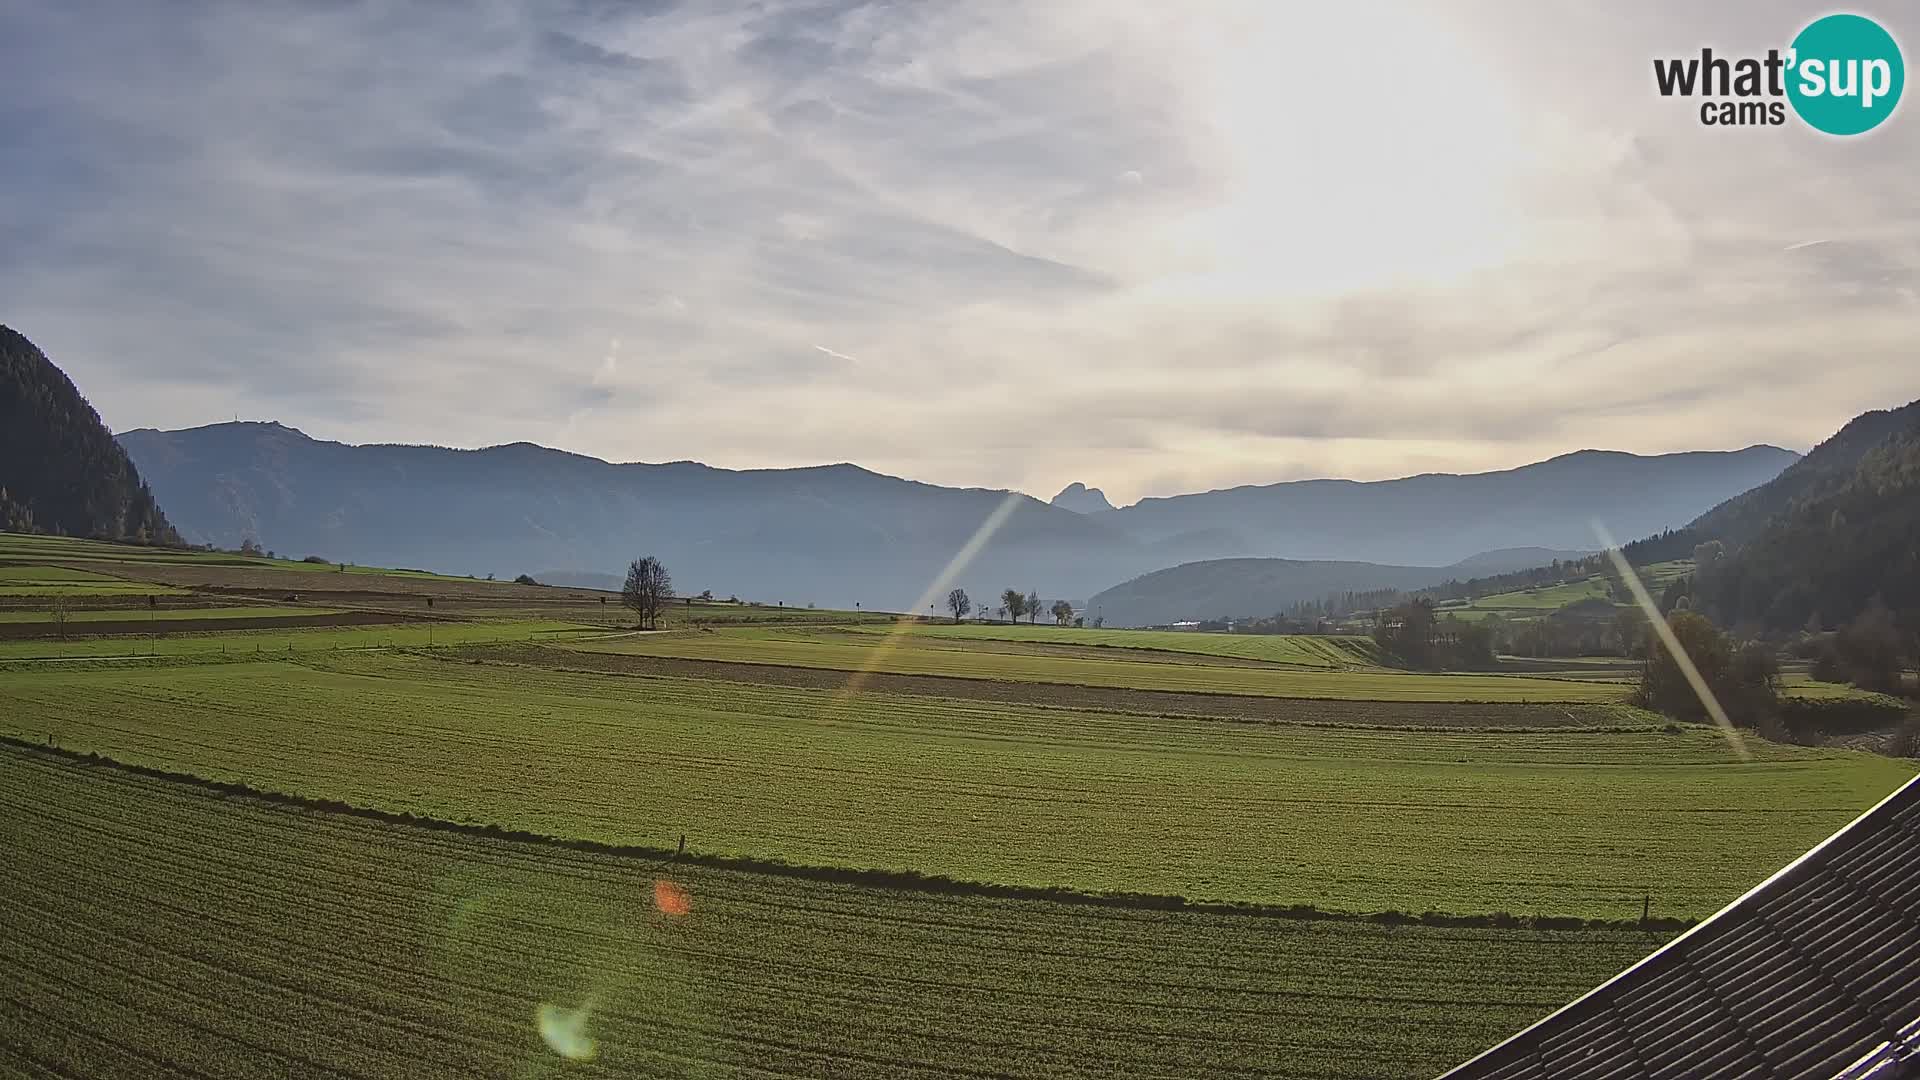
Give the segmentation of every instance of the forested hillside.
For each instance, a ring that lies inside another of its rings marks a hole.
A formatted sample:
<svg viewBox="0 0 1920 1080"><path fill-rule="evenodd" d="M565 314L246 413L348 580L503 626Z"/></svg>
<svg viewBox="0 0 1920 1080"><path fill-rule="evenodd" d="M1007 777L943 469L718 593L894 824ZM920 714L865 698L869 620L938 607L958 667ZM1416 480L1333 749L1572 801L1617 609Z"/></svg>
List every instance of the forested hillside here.
<svg viewBox="0 0 1920 1080"><path fill-rule="evenodd" d="M179 540L127 455L71 380L26 337L0 324L0 529L173 544Z"/></svg>
<svg viewBox="0 0 1920 1080"><path fill-rule="evenodd" d="M1920 408L1910 406L1895 413L1868 415L1905 417L1903 425L1881 436L1848 471L1828 470L1807 484L1746 543L1697 571L1694 586L1697 603L1727 626L1753 622L1773 631L1836 625L1866 610L1877 598L1891 608L1899 625L1910 631L1920 625Z"/></svg>
<svg viewBox="0 0 1920 1080"><path fill-rule="evenodd" d="M1872 411L1859 415L1773 479L1716 506L1689 524L1687 544L1718 539L1730 547L1740 547L1761 534L1776 518L1801 503L1820 498L1851 482L1863 457L1895 435L1912 432L1920 423L1920 400L1895 409Z"/></svg>

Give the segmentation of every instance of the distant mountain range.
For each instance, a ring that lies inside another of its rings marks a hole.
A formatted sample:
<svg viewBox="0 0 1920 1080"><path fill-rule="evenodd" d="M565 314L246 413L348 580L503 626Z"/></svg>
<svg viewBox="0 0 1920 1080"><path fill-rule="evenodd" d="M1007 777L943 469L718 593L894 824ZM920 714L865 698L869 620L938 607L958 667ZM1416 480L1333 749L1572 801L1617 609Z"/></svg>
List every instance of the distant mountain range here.
<svg viewBox="0 0 1920 1080"><path fill-rule="evenodd" d="M1769 480L1799 458L1793 452L1770 446L1753 446L1739 451L1675 453L1650 457L1587 449L1514 469L1476 474L1431 474L1371 483L1342 480L1308 480L1143 500L1100 519L1144 542L1183 548L1212 546L1215 555L1259 555L1420 565L1451 564L1479 552L1521 546L1590 550L1597 545L1591 522L1598 518L1617 537L1641 536L1690 521L1704 509Z"/></svg>
<svg viewBox="0 0 1920 1080"><path fill-rule="evenodd" d="M1005 504L1009 509L955 582L981 598L1011 586L1080 601L1108 585L1172 565L1223 556L1284 556L1446 567L1484 551L1530 545L1554 549L1591 547L1586 521L1596 515L1629 536L1671 527L1781 471L1796 455L1774 447L1654 457L1586 450L1515 470L1466 476L1432 475L1375 483L1308 481L1156 499L1113 511L1096 491L1066 489L1074 510L1006 492L943 487L877 474L850 464L737 472L693 463L619 464L522 443L477 450L324 442L277 423L227 423L179 431L133 430L119 437L189 540L234 547L249 537L274 550L367 563L605 583L641 553L665 558L680 589L788 603L903 609L917 602L965 543Z"/></svg>
<svg viewBox="0 0 1920 1080"><path fill-rule="evenodd" d="M1697 569L1690 584L1699 608L1730 628L1787 633L1812 625L1831 627L1881 603L1908 636L1920 624L1920 400L1899 408L1863 413L1776 476L1717 504L1672 532L1626 533L1628 555L1647 562L1689 557L1701 543L1720 542L1724 556ZM1577 562L1576 577L1595 572L1581 551L1509 549L1484 553L1444 569L1360 563L1274 559L1217 559L1190 563L1150 573L1094 595L1089 606L1114 626L1162 623L1183 619L1269 615L1299 600L1385 588L1413 590L1476 577L1495 587L1515 571L1550 567L1557 562ZM1528 574L1527 584L1556 579Z"/></svg>
<svg viewBox="0 0 1920 1080"><path fill-rule="evenodd" d="M0 529L121 540L172 542L178 539L133 463L71 380L28 339L7 326L0 326Z"/></svg>

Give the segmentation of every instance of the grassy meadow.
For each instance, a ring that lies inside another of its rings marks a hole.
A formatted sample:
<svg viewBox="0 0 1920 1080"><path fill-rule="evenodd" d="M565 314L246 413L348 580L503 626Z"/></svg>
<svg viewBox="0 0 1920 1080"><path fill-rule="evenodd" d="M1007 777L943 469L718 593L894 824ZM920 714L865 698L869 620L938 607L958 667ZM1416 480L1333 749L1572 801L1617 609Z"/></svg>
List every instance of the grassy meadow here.
<svg viewBox="0 0 1920 1080"><path fill-rule="evenodd" d="M940 700L659 678L627 679L408 655L343 653L287 661L0 673L0 734L168 770L419 815L623 844L668 845L683 832L700 852L823 865L913 870L966 880L1370 911L1379 909L1622 918L1652 889L1667 915L1702 916L1893 788L1908 770L1884 758L1763 744L1758 762L1742 766L1710 731L1459 733L1347 730L1002 707ZM1367 859L1356 866L1351 848L1364 838Z"/></svg>
<svg viewBox="0 0 1920 1080"><path fill-rule="evenodd" d="M680 602L651 634L598 592L0 535L0 715L0 896L17 912L0 952L16 988L0 1018L0 1076L415 1077L641 1075L1422 1077L1434 1074L1599 982L1778 868L1905 780L1911 762L1755 740L1744 764L1714 732L1632 709L1617 667L1597 662L1501 673L1415 674L1390 669L1363 638L1241 636L926 622L874 614ZM55 597L69 602L65 641L46 620ZM1635 927L1645 897L1662 923Z"/></svg>
<svg viewBox="0 0 1920 1080"><path fill-rule="evenodd" d="M1378 666L1378 650L1371 639L1359 636L1239 635L1169 631L1092 629L1030 624L964 622L960 623L929 622L907 628L917 641L993 641L1104 649L1146 650L1205 656L1234 658L1318 669L1341 669ZM892 633L891 628L866 628L869 633Z"/></svg>
<svg viewBox="0 0 1920 1080"><path fill-rule="evenodd" d="M1593 575L1580 580L1486 595L1464 602L1455 601L1440 604L1441 614L1472 622L1495 614L1512 621L1526 621L1543 617L1571 604L1595 600L1608 601L1622 611L1632 609L1632 604L1612 601L1606 575ZM1671 582L1692 572L1691 559L1652 564L1638 570L1644 585L1656 595Z"/></svg>
<svg viewBox="0 0 1920 1080"><path fill-rule="evenodd" d="M0 895L40 914L0 936L14 1006L0 1012L0 1076L123 1076L203 1078L745 1075L945 1078L960 1075L1342 1078L1431 1075L1575 995L1655 946L1662 935L1634 930L1490 930L1178 913L873 888L581 853L287 808L0 747Z"/></svg>
<svg viewBox="0 0 1920 1080"><path fill-rule="evenodd" d="M1184 662L1167 662L1162 648L1137 651L1110 647L1101 655L1065 655L1045 650L1015 651L980 649L977 642L917 626L890 633L780 627L616 637L580 641L576 649L708 661L783 665L830 670L1221 694L1386 701L1595 703L1624 701L1622 687L1585 681L1511 675L1407 673L1374 667L1352 670L1279 664L1256 666L1211 662L1221 658L1190 648ZM1274 648L1249 637L1254 648ZM1222 635L1225 647L1239 643ZM1199 636L1168 632L1165 637Z"/></svg>

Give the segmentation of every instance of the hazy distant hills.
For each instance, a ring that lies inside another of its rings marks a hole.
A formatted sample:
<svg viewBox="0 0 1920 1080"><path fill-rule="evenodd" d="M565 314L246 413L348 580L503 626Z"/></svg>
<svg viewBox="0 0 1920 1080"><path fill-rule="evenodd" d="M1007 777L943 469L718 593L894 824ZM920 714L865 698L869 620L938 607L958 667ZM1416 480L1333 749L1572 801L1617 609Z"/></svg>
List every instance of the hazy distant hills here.
<svg viewBox="0 0 1920 1080"><path fill-rule="evenodd" d="M68 376L23 335L0 324L0 530L167 543L177 538L128 456Z"/></svg>
<svg viewBox="0 0 1920 1080"><path fill-rule="evenodd" d="M1278 555L1295 559L1331 559L1418 565L1449 564L1484 551L1524 546L1591 551L1598 546L1590 523L1598 517L1617 538L1643 536L1690 521L1705 509L1773 478L1798 458L1793 452L1770 446L1754 446L1739 451L1678 453L1650 457L1588 449L1510 470L1476 474L1430 474L1367 484L1344 480L1308 480L1143 500L1102 519L1144 541L1178 544L1182 538L1204 533L1221 555Z"/></svg>
<svg viewBox="0 0 1920 1080"><path fill-rule="evenodd" d="M1345 561L1308 561L1273 558L1233 558L1198 561L1155 571L1100 592L1089 599L1087 611L1113 626L1163 625L1185 619L1268 616L1282 612L1297 602L1321 599L1333 594L1390 588L1410 591L1476 575L1521 569L1537 564L1531 556L1521 555L1517 562L1477 557L1472 566L1428 567Z"/></svg>
<svg viewBox="0 0 1920 1080"><path fill-rule="evenodd" d="M1549 565L1557 561L1569 561L1582 558L1597 551L1597 546L1582 550L1560 550L1536 547L1510 548L1483 552L1459 561L1447 569L1476 574L1494 574L1520 569Z"/></svg>
<svg viewBox="0 0 1920 1080"><path fill-rule="evenodd" d="M663 557L683 592L707 590L770 602L903 607L913 601L968 538L1010 497L1005 492L945 488L884 476L847 464L794 469L733 471L693 463L619 464L521 443L473 451L396 445L352 446L312 439L297 430L272 423L236 423L172 432L130 431L120 437L137 461L147 463L160 490L176 492L188 538L229 546L250 535L268 548L362 562L506 576L529 570L575 570L612 574L643 553ZM1020 580L1026 588L1088 578L1074 569L1078 559L1095 568L1140 565L1135 545L1077 515L1016 494L1013 508L977 561L981 581Z"/></svg>
<svg viewBox="0 0 1920 1080"><path fill-rule="evenodd" d="M276 423L230 423L179 431L134 430L119 437L189 540L232 546L249 537L281 552L475 574L568 571L613 575L641 553L665 558L680 589L791 603L905 608L920 595L1003 500L1014 507L957 581L980 599L1011 585L1074 601L1143 573L1195 560L1232 556L1334 557L1403 567L1449 564L1491 548L1591 548L1587 519L1598 514L1619 534L1636 535L1671 527L1779 472L1795 455L1774 448L1651 457L1589 451L1498 474L1418 477L1380 483L1310 481L1151 500L1124 509L1083 513L1006 492L942 487L886 476L850 465L738 472L691 463L619 464L520 443L474 451L391 445L354 446L318 440Z"/></svg>

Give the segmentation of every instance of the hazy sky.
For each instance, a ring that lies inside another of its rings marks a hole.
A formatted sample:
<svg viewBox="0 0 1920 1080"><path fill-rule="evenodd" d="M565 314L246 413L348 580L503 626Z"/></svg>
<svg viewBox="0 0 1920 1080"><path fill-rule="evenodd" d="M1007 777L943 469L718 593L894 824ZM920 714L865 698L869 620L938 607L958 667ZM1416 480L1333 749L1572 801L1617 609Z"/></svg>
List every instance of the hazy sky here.
<svg viewBox="0 0 1920 1080"><path fill-rule="evenodd" d="M1655 451L1776 443L1803 449L1858 411L1920 398L1920 117L1912 100L1872 135L1834 140L1799 127L1703 128L1693 105L1654 94L1651 58L1783 47L1825 4L1181 2L605 3L10 3L0 12L0 317L46 348L118 429L275 417L320 437L473 446L526 439L608 458L761 466L846 461L934 482L1051 491L1078 479L1121 499L1244 482L1501 468L1584 446ZM1907 5L1881 4L1875 13L1916 57L1920 20Z"/></svg>

